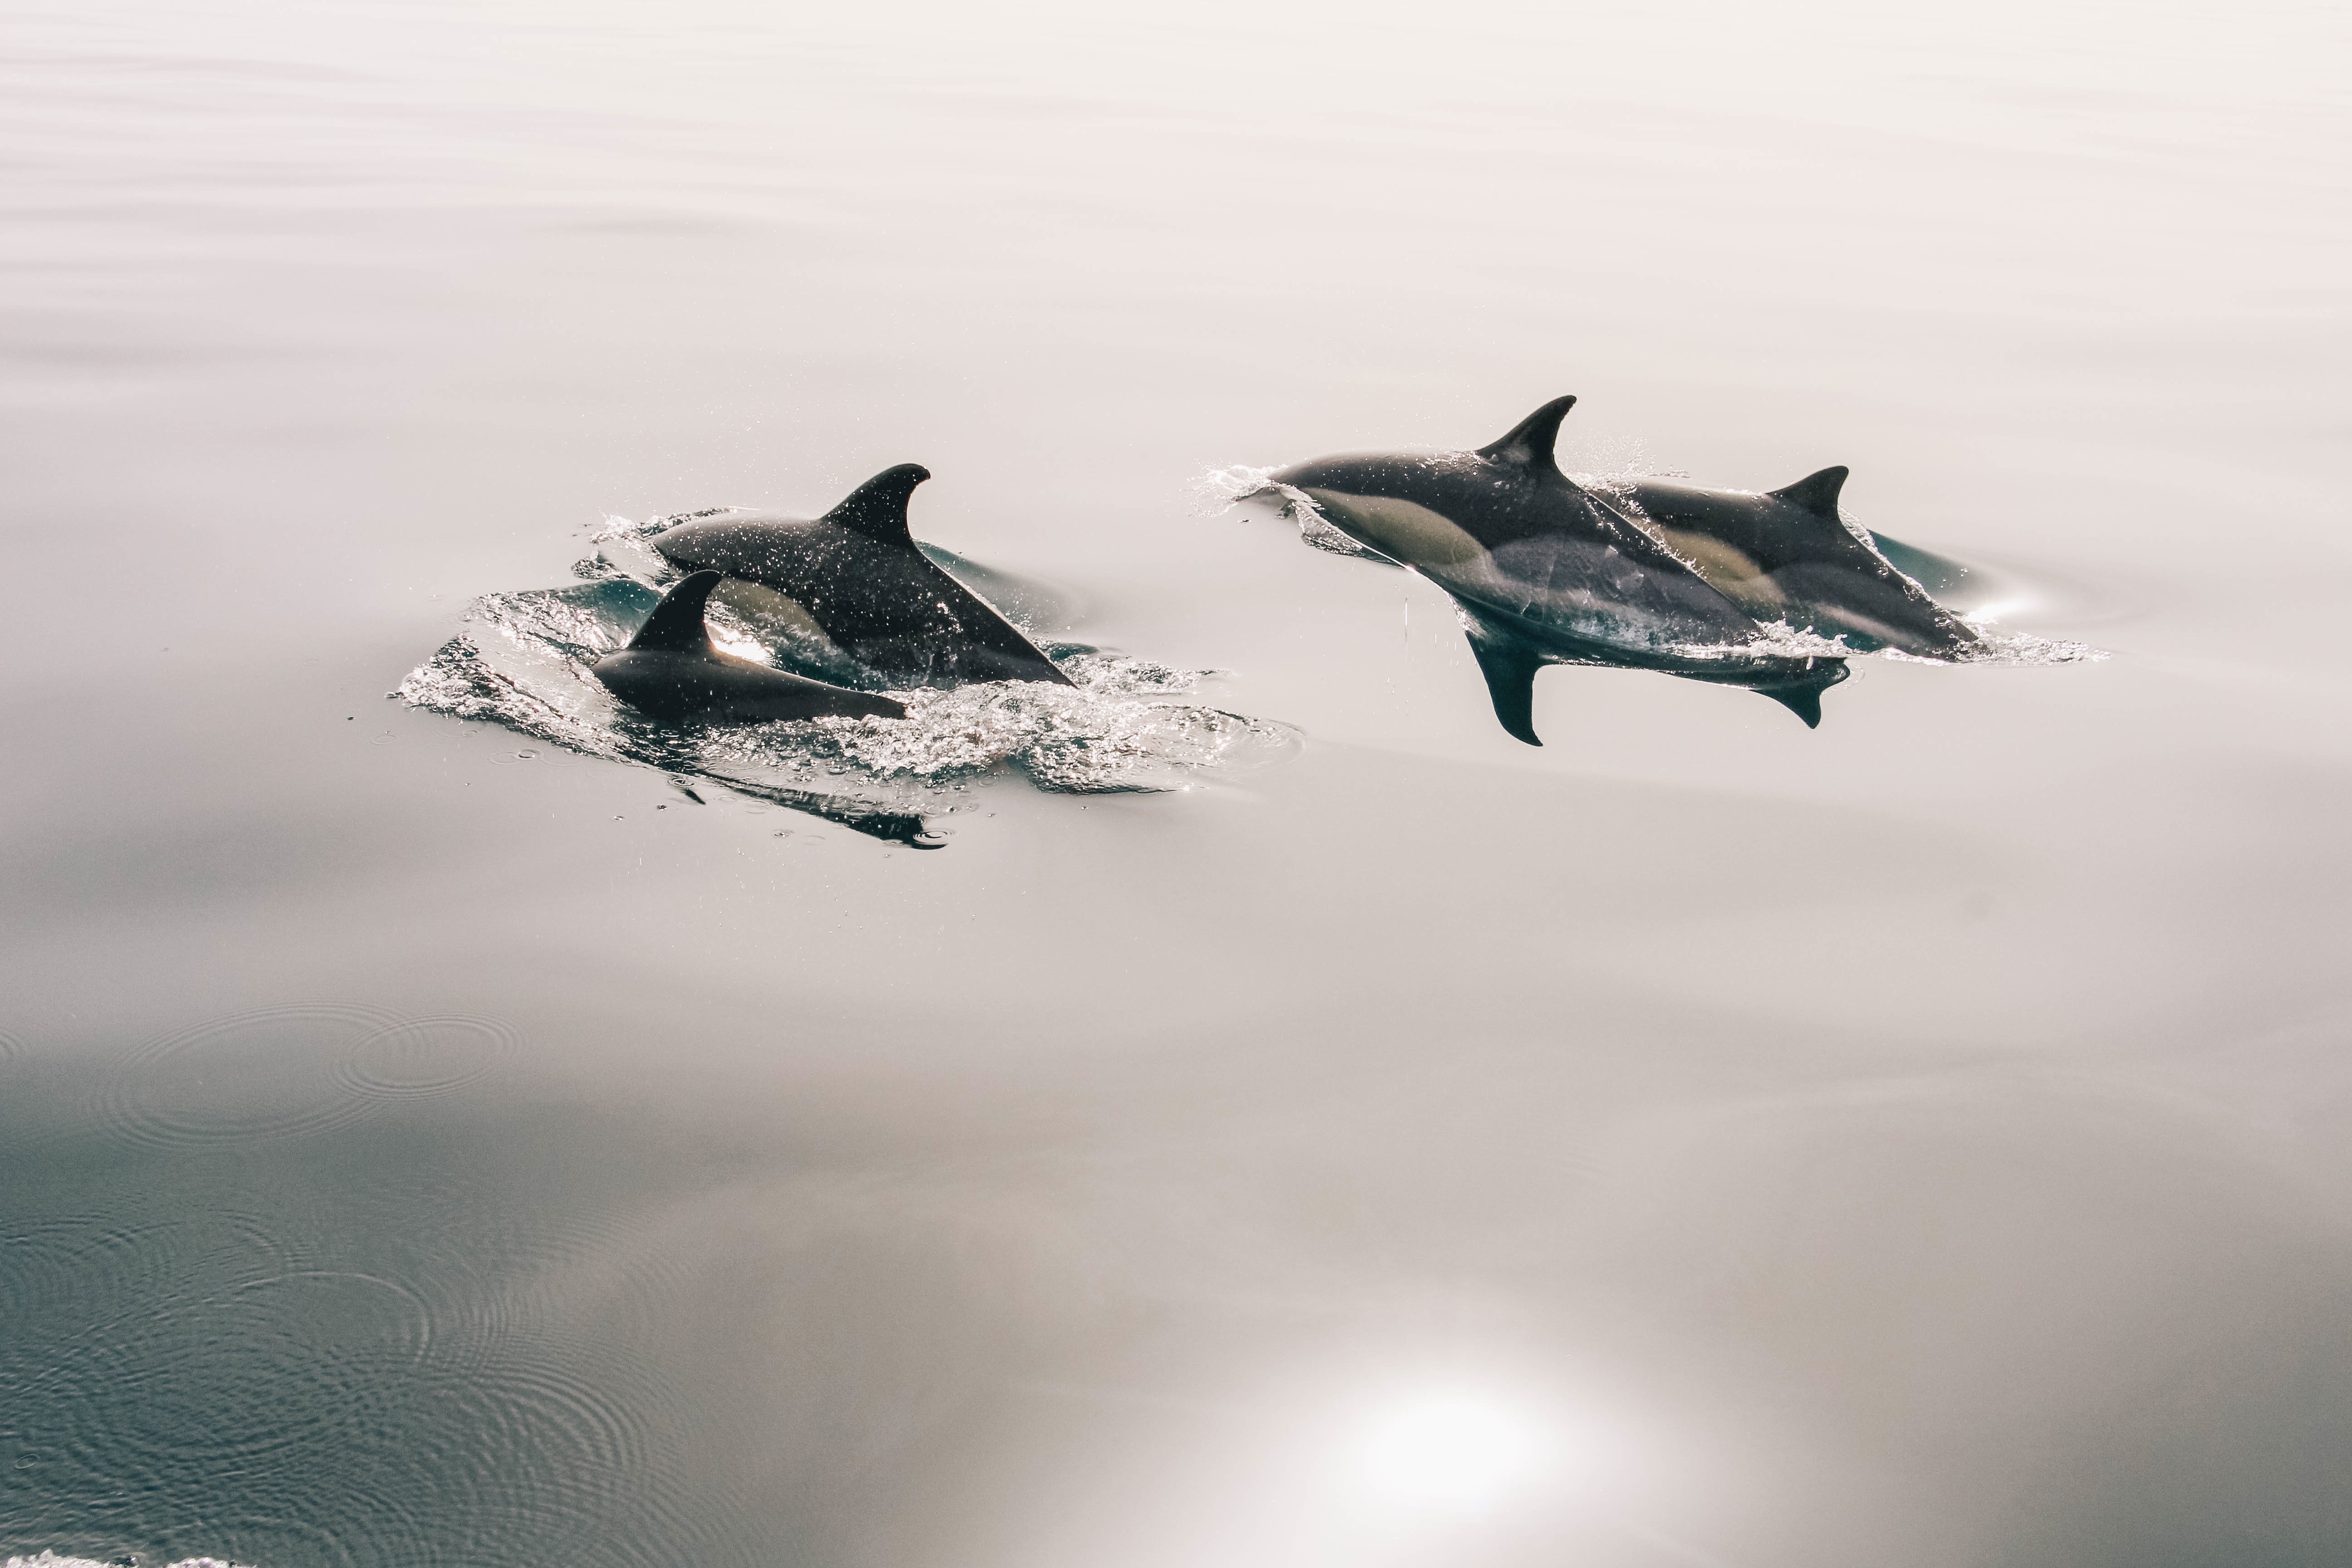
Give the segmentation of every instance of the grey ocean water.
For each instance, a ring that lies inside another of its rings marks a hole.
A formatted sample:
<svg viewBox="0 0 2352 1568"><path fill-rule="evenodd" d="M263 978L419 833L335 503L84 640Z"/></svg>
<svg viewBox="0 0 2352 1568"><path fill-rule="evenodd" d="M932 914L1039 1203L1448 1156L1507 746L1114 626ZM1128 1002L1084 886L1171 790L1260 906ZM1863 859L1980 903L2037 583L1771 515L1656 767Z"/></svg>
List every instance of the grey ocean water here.
<svg viewBox="0 0 2352 1568"><path fill-rule="evenodd" d="M2341 6L2108 5L876 6L16 1L0 25L0 365L11 619L0 679L0 1555L310 1564L866 1564L927 1568L1445 1565L2337 1564L2352 1559L2352 984L2347 983L2346 365L2352 252ZM1131 689L1286 736L1244 758L1184 751L1166 792L1067 794L1009 745L931 778L838 758L780 775L928 815L937 850L562 743L386 699L492 595L564 586L600 532L713 504L820 509L884 466L919 460L918 536L1041 589L1057 637L1152 674ZM1762 489L1845 463L1852 515L1997 584L1999 626L2110 657L2016 668L1860 659L1815 733L1754 695L1625 671L1552 669L1537 683L1538 752L1501 733L1444 597L1412 577L1307 549L1278 517L1203 504L1204 475L1356 447L1477 445L1567 392L1569 465Z"/></svg>

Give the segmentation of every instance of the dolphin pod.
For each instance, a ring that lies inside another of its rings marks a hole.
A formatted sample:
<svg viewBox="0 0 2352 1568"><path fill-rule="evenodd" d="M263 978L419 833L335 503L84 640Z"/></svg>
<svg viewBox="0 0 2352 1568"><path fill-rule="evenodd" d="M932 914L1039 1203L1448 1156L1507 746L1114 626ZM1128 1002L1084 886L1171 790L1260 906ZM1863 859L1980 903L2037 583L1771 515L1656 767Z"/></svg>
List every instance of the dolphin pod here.
<svg viewBox="0 0 2352 1568"><path fill-rule="evenodd" d="M1859 652L1884 647L1948 658L1975 643L1975 636L1841 520L1836 498L1848 470L1835 467L1763 496L1649 479L1608 487L1580 485L1559 469L1554 450L1559 426L1576 398L1548 402L1499 439L1472 451L1344 455L1312 459L1271 473L1269 484L1305 499L1328 523L1363 549L1427 577L1455 600L1500 724L1521 742L1539 745L1531 717L1533 676L1546 663L1631 667L1759 691L1817 727L1822 692L1849 674L1843 657L1793 652L1769 634L1766 622L1845 640Z"/></svg>
<svg viewBox="0 0 2352 1568"><path fill-rule="evenodd" d="M1271 473L1267 484L1305 503L1364 552L1424 575L1454 599L1502 728L1532 745L1532 679L1547 663L1636 668L1758 691L1818 726L1822 693L1849 674L1842 651L1884 648L1948 658L1974 646L1977 636L1840 516L1838 498L1847 469L1831 468L1761 495L1654 479L1581 485L1559 470L1553 447L1573 396L1546 403L1498 440L1471 451L1353 454L1314 458ZM908 463L880 472L817 519L736 511L684 522L653 537L653 549L689 574L668 593L626 649L604 657L593 672L616 696L656 718L758 721L832 715L904 716L892 699L783 673L716 650L704 623L707 600L821 638L881 684L900 688L1017 679L1069 685L1068 678L1010 621L928 557L910 534L908 501L929 470ZM1842 639L1831 652L1807 651L1788 631Z"/></svg>

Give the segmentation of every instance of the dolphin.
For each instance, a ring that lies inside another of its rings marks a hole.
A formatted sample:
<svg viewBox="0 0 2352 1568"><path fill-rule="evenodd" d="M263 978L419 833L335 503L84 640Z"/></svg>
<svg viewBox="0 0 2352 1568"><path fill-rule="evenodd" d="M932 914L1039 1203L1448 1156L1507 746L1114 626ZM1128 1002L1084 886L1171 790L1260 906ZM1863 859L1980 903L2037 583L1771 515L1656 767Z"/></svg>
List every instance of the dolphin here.
<svg viewBox="0 0 2352 1568"><path fill-rule="evenodd" d="M690 570L716 570L729 579L723 600L751 616L811 626L859 662L896 685L950 686L977 681L1025 680L1069 685L1069 679L1009 621L926 557L910 535L907 508L913 489L931 476L919 465L903 463L870 479L820 519L801 520L771 513L730 514L686 523L653 537L652 544L666 559Z"/></svg>
<svg viewBox="0 0 2352 1568"><path fill-rule="evenodd" d="M719 571L693 572L667 593L625 648L604 656L592 667L594 677L622 700L658 720L702 719L727 721L795 720L834 715L904 718L905 707L888 697L841 688L783 672L718 650L710 642L705 618L707 600L722 581Z"/></svg>
<svg viewBox="0 0 2352 1568"><path fill-rule="evenodd" d="M1849 673L1842 658L1788 653L1767 646L1752 616L1608 494L1578 485L1559 471L1553 453L1559 424L1577 399L1563 396L1546 404L1496 441L1471 452L1347 455L1312 459L1272 473L1269 484L1306 498L1330 524L1357 542L1432 580L1456 601L1500 722L1516 739L1540 746L1531 721L1532 680L1543 664L1560 663L1647 668L1702 681L1744 687L1774 699L1812 728L1820 722L1820 694Z"/></svg>
<svg viewBox="0 0 2352 1568"><path fill-rule="evenodd" d="M1844 637L1863 651L1889 646L1915 655L1949 658L1979 644L1978 635L1890 562L1873 538L1866 540L1843 520L1837 499L1849 469L1831 467L1784 488L1760 494L1641 479L1612 488L1613 495L1706 580L1759 621L1779 620L1825 636Z"/></svg>

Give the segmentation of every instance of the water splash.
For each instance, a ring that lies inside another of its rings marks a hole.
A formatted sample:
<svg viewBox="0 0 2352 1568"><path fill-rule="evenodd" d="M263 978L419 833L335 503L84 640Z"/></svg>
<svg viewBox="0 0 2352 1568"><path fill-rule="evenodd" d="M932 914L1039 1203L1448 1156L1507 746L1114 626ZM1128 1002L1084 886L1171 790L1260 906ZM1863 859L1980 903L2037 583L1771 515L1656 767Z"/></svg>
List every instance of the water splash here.
<svg viewBox="0 0 2352 1568"><path fill-rule="evenodd" d="M1391 566L1400 564L1386 555L1362 545L1328 521L1312 499L1297 488L1272 479L1275 468L1238 465L1208 470L1193 485L1195 516L1211 517L1223 515L1245 501L1274 497L1279 514L1297 526L1302 542L1316 549L1341 556Z"/></svg>
<svg viewBox="0 0 2352 1568"><path fill-rule="evenodd" d="M1990 618L1972 616L1961 617L1979 634L1979 643L1942 659L1927 659L1893 648L1880 650L1876 656L1893 662L1976 664L2015 667L2053 666L2083 662L2103 662L2112 657L2108 651L2078 640L2045 638L2021 632L1996 633Z"/></svg>
<svg viewBox="0 0 2352 1568"><path fill-rule="evenodd" d="M467 609L463 629L404 679L396 694L420 709L496 723L570 752L637 763L824 817L870 836L924 848L940 847L923 822L945 795L975 777L1013 770L1045 789L1073 794L1181 789L1202 770L1275 761L1297 747L1291 728L1184 700L1210 673L1171 668L1076 644L1042 644L1074 684L994 683L898 693L907 719L828 718L754 725L659 724L617 702L592 676L594 660L626 643L676 574L648 542L664 529L709 511L635 521L608 518L594 556L576 563L573 586L485 595ZM813 628L745 616L714 601L709 618L713 640L730 651L806 676L875 689L877 681ZM1022 602L1018 580L990 573L1002 596ZM1061 604L1034 589L1032 608ZM967 565L944 551L933 559Z"/></svg>
<svg viewBox="0 0 2352 1568"><path fill-rule="evenodd" d="M1020 767L1040 788L1070 793L1135 792L1181 788L1188 773L1285 751L1292 742L1288 731L1222 710L1149 700L1190 690L1201 674L1091 652L1063 655L1056 661L1075 685L1065 688L1032 682L997 683L901 694L909 712L907 722L865 720L827 721L809 739L814 753L836 755L877 777L931 780L971 774L1005 764Z"/></svg>

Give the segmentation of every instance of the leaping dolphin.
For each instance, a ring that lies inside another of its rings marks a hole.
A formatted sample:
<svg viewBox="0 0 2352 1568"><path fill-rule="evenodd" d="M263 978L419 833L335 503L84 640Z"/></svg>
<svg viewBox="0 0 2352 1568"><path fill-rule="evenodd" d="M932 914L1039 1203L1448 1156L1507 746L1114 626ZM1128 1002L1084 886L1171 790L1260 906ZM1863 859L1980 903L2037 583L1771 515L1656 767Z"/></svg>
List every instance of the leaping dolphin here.
<svg viewBox="0 0 2352 1568"><path fill-rule="evenodd" d="M783 672L717 650L709 637L705 616L707 601L722 578L719 571L695 571L664 595L625 648L603 656L592 668L596 679L623 700L655 718L668 721L689 718L740 721L793 720L833 715L904 718L905 707L888 697L841 688Z"/></svg>
<svg viewBox="0 0 2352 1568"><path fill-rule="evenodd" d="M1948 657L1978 644L1978 636L1842 519L1838 497L1849 469L1828 468L1793 484L1761 495L1652 479L1631 480L1613 493L1705 579L1759 621L1780 620L1826 636L1843 636L1859 650L1890 647L1921 656Z"/></svg>
<svg viewBox="0 0 2352 1568"><path fill-rule="evenodd" d="M718 571L729 580L724 601L752 615L813 624L833 643L895 685L950 686L974 681L1023 680L1071 684L1067 678L1004 617L925 556L910 535L907 504L913 489L931 475L919 465L903 464L876 475L821 518L807 521L771 513L732 514L684 524L653 537L653 547L678 566Z"/></svg>
<svg viewBox="0 0 2352 1568"><path fill-rule="evenodd" d="M1620 503L1566 478L1553 452L1560 422L1576 400L1571 395L1548 402L1501 438L1475 451L1339 456L1313 459L1273 473L1270 483L1305 496L1330 524L1370 549L1431 579L1456 601L1502 727L1527 743L1541 745L1531 722L1532 680L1544 663L1588 664L1647 668L1702 681L1747 687L1784 704L1811 727L1820 723L1820 693L1849 673L1842 658L1794 655L1765 647L1758 621Z"/></svg>

